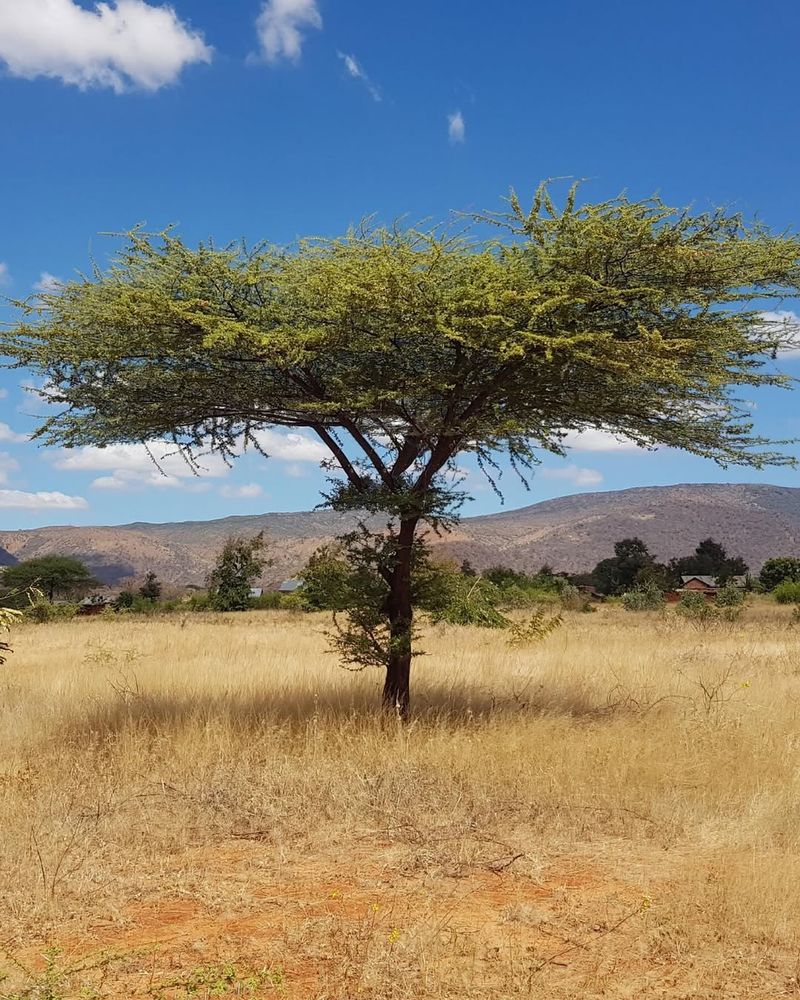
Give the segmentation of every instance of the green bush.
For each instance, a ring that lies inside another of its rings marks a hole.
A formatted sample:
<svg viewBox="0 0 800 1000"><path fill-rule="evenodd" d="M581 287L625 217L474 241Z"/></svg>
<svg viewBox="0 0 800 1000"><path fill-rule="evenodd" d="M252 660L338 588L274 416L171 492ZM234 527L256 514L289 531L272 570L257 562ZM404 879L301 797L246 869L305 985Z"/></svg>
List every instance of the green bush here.
<svg viewBox="0 0 800 1000"><path fill-rule="evenodd" d="M695 620L714 617L714 608L710 601L702 593L689 590L683 592L676 609L677 612L687 618Z"/></svg>
<svg viewBox="0 0 800 1000"><path fill-rule="evenodd" d="M621 601L624 608L629 611L643 611L662 610L664 606L664 599L661 589L652 581L622 595Z"/></svg>
<svg viewBox="0 0 800 1000"><path fill-rule="evenodd" d="M33 601L23 612L25 620L40 624L72 620L76 616L79 609L78 604L54 604L45 599Z"/></svg>
<svg viewBox="0 0 800 1000"><path fill-rule="evenodd" d="M745 602L745 595L743 591L732 583L729 583L719 590L716 603L718 607L736 608L742 606Z"/></svg>
<svg viewBox="0 0 800 1000"><path fill-rule="evenodd" d="M259 597L251 599L250 605L253 609L260 610L273 610L281 607L281 599L283 595L276 591L272 591L264 593Z"/></svg>
<svg viewBox="0 0 800 1000"><path fill-rule="evenodd" d="M786 580L777 585L773 591L774 596L776 601L781 604L800 604L800 582Z"/></svg>

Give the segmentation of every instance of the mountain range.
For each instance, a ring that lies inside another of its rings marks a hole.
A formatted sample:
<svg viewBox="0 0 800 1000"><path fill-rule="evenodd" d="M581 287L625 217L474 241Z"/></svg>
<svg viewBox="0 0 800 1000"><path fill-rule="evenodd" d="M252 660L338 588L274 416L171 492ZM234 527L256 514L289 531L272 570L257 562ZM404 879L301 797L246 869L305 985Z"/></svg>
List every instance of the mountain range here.
<svg viewBox="0 0 800 1000"><path fill-rule="evenodd" d="M599 560L613 554L613 542L631 536L641 537L660 560L690 553L699 541L710 536L722 542L731 554L742 555L753 571L772 555L800 555L800 488L750 484L686 484L581 494L549 500L514 510L463 519L449 535L430 538L440 555L468 560L478 569L500 564L531 571L546 563L558 570L577 572L591 569ZM218 520L156 524L143 522L105 527L54 527L0 532L0 565L53 553L73 556L83 560L100 580L113 586L151 570L168 583L201 585L226 539L231 535L251 536L264 530L273 561L263 580L268 586L299 571L314 548L355 526L357 516L325 511L229 516Z"/></svg>

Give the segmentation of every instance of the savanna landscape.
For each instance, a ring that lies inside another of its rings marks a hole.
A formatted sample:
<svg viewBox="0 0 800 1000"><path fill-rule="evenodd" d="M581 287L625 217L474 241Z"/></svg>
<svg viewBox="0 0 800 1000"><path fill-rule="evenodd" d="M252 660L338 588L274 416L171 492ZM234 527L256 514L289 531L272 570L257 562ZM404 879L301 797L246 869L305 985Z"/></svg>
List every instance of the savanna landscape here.
<svg viewBox="0 0 800 1000"><path fill-rule="evenodd" d="M793 0L646 3L296 0L0 0L0 1000L787 1000L800 997L800 232L796 73L800 10Z"/></svg>

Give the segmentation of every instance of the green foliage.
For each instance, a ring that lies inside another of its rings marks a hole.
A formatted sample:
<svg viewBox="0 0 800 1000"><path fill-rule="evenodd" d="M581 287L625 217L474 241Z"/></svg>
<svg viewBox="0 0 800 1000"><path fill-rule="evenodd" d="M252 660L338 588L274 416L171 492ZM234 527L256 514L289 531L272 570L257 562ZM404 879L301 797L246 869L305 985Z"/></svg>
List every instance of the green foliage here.
<svg viewBox="0 0 800 1000"><path fill-rule="evenodd" d="M800 582L800 558L792 557L774 557L765 562L759 575L759 581L765 591L773 591L777 586L785 581Z"/></svg>
<svg viewBox="0 0 800 1000"><path fill-rule="evenodd" d="M681 598L675 610L678 614L691 621L707 621L715 617L715 607L704 595L694 590L686 590L681 594Z"/></svg>
<svg viewBox="0 0 800 1000"><path fill-rule="evenodd" d="M727 604L719 605L705 597L702 593L693 591L686 591L681 595L681 599L676 608L676 612L688 621L698 626L708 626L726 622L731 623L737 621L740 616L743 606L743 600L736 604Z"/></svg>
<svg viewBox="0 0 800 1000"><path fill-rule="evenodd" d="M131 590L122 590L118 596L117 603L120 610L125 610L129 609L133 606L136 596Z"/></svg>
<svg viewBox="0 0 800 1000"><path fill-rule="evenodd" d="M431 619L452 624L477 626L487 628L507 628L508 620L498 609L502 596L502 591L485 578L465 576L459 573L448 572L446 567L438 567L439 580L442 590L439 602L431 611Z"/></svg>
<svg viewBox="0 0 800 1000"><path fill-rule="evenodd" d="M218 558L216 565L208 577L208 595L211 608L217 611L237 611L249 609L251 602L251 588L269 562L263 553L265 542L263 532L250 539L233 537L228 540Z"/></svg>
<svg viewBox="0 0 800 1000"><path fill-rule="evenodd" d="M145 581L138 591L140 597L153 602L158 601L161 595L162 590L162 586L155 573L151 571L146 574Z"/></svg>
<svg viewBox="0 0 800 1000"><path fill-rule="evenodd" d="M781 604L800 604L800 582L787 580L777 585L772 592L776 601Z"/></svg>
<svg viewBox="0 0 800 1000"><path fill-rule="evenodd" d="M745 594L743 590L731 582L729 582L718 591L716 602L717 608L738 608L743 606L745 602Z"/></svg>
<svg viewBox="0 0 800 1000"><path fill-rule="evenodd" d="M256 598L251 598L250 607L256 610L274 610L281 607L281 599L283 595L276 591L269 591Z"/></svg>
<svg viewBox="0 0 800 1000"><path fill-rule="evenodd" d="M624 608L629 611L651 611L664 609L664 599L662 590L655 582L650 581L622 595L622 603Z"/></svg>
<svg viewBox="0 0 800 1000"><path fill-rule="evenodd" d="M25 591L32 587L36 587L43 591L51 603L57 597L81 596L97 583L86 566L78 560L70 557L51 555L28 560L5 568L2 572L2 581L5 586Z"/></svg>
<svg viewBox="0 0 800 1000"><path fill-rule="evenodd" d="M42 594L32 599L29 605L23 612L25 620L39 624L68 621L74 618L78 613L79 605L72 603L55 604L48 601Z"/></svg>
<svg viewBox="0 0 800 1000"><path fill-rule="evenodd" d="M519 647L536 643L540 641L557 629L564 623L561 614L548 616L544 610L539 610L522 622L510 622L508 644L514 647Z"/></svg>
<svg viewBox="0 0 800 1000"><path fill-rule="evenodd" d="M730 557L727 553L725 547L710 537L700 542L692 555L671 560L669 564L669 570L675 584L679 584L681 576L711 576L717 579L719 584L725 584L732 576L745 576L748 572L748 566L741 557Z"/></svg>
<svg viewBox="0 0 800 1000"><path fill-rule="evenodd" d="M591 576L596 586L601 593L612 596L620 596L635 589L646 586L651 583L661 586L666 577L664 567L657 563L644 542L638 538L628 538L614 544L614 556L600 561L593 570Z"/></svg>

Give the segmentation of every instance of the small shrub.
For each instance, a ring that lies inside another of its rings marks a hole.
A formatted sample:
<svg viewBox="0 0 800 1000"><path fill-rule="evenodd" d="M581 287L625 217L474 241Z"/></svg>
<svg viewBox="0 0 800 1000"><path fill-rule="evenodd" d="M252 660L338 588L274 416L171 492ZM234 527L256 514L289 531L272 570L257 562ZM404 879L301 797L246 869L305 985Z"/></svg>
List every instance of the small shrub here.
<svg viewBox="0 0 800 1000"><path fill-rule="evenodd" d="M253 609L260 610L274 610L281 607L281 599L283 595L276 591L272 591L264 593L259 597L251 599L250 605Z"/></svg>
<svg viewBox="0 0 800 1000"><path fill-rule="evenodd" d="M281 609L295 611L309 611L308 603L300 590L295 592L286 594L278 594L279 601L277 606Z"/></svg>
<svg viewBox="0 0 800 1000"><path fill-rule="evenodd" d="M80 607L76 604L54 604L43 598L33 600L23 613L25 620L38 624L67 621L73 619L77 614Z"/></svg>
<svg viewBox="0 0 800 1000"><path fill-rule="evenodd" d="M716 603L718 608L737 608L742 606L745 602L745 595L743 591L732 583L729 583L719 590Z"/></svg>
<svg viewBox="0 0 800 1000"><path fill-rule="evenodd" d="M117 598L118 607L122 610L130 609L135 601L136 596L131 590L122 590Z"/></svg>
<svg viewBox="0 0 800 1000"><path fill-rule="evenodd" d="M682 596L676 610L682 617L696 625L711 625L724 622L733 623L739 619L743 606L743 599L736 604L724 604L720 607L714 602L710 601L701 593L690 591L685 591Z"/></svg>
<svg viewBox="0 0 800 1000"><path fill-rule="evenodd" d="M694 591L688 590L683 593L677 606L676 611L684 617L691 620L707 620L715 616L715 609L709 600L701 593Z"/></svg>
<svg viewBox="0 0 800 1000"><path fill-rule="evenodd" d="M519 623L513 622L509 623L509 629L508 644L513 647L529 645L542 640L563 624L563 617L559 614L548 617L545 610L539 610L524 622Z"/></svg>
<svg viewBox="0 0 800 1000"><path fill-rule="evenodd" d="M800 582L786 580L774 588L773 594L777 602L781 604L800 604Z"/></svg>
<svg viewBox="0 0 800 1000"><path fill-rule="evenodd" d="M664 598L661 590L655 583L651 582L624 594L621 599L623 607L629 611L643 611L662 610L664 606Z"/></svg>

